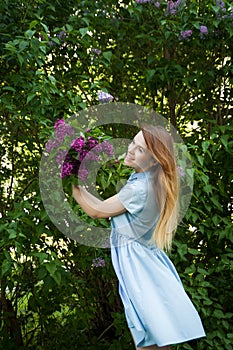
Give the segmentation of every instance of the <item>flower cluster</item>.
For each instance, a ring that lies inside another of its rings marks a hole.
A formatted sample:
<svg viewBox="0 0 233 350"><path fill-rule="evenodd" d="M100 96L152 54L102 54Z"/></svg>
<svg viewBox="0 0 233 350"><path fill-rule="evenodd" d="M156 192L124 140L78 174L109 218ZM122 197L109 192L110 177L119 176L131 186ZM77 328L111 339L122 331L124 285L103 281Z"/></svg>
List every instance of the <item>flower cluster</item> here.
<svg viewBox="0 0 233 350"><path fill-rule="evenodd" d="M67 125L63 119L59 120L57 120L54 126L55 134L55 139L54 141L50 139L46 144L46 150L49 154L50 153L52 149L56 149L57 147L63 143L65 136L74 136L74 130L68 123Z"/></svg>
<svg viewBox="0 0 233 350"><path fill-rule="evenodd" d="M200 25L200 37L203 39L207 34L208 36L208 28L207 27L202 25L201 27Z"/></svg>
<svg viewBox="0 0 233 350"><path fill-rule="evenodd" d="M139 4L151 3L154 1L150 0L135 0L135 2ZM154 2L155 7L159 8L161 4L160 3L161 0L157 1Z"/></svg>
<svg viewBox="0 0 233 350"><path fill-rule="evenodd" d="M99 102L103 104L105 103L112 102L114 99L114 97L110 94L103 91L99 91L98 94L98 98Z"/></svg>
<svg viewBox="0 0 233 350"><path fill-rule="evenodd" d="M167 7L166 10L165 15L174 15L178 12L176 11L180 11L181 7L181 5L185 5L183 0L177 0L176 2L172 1L168 1L167 3Z"/></svg>
<svg viewBox="0 0 233 350"><path fill-rule="evenodd" d="M220 7L218 8L225 12L226 10L225 6L225 2L221 0L216 0L216 6Z"/></svg>
<svg viewBox="0 0 233 350"><path fill-rule="evenodd" d="M97 55L99 55L103 52L102 51L96 48L92 48L94 49L91 49L91 52Z"/></svg>
<svg viewBox="0 0 233 350"><path fill-rule="evenodd" d="M136 3L140 3L142 4L145 3L149 3L153 1L151 0L135 0Z"/></svg>
<svg viewBox="0 0 233 350"><path fill-rule="evenodd" d="M227 10L225 2L221 0L216 0L216 5L219 9L217 14L217 18L221 20L224 19L232 19L233 17L232 7L231 6L230 11L227 15Z"/></svg>
<svg viewBox="0 0 233 350"><path fill-rule="evenodd" d="M104 267L106 264L105 260L99 257L92 260L94 261L92 263L94 267Z"/></svg>
<svg viewBox="0 0 233 350"><path fill-rule="evenodd" d="M102 153L109 159L113 156L113 148L111 144L105 140L102 142L101 138L96 139L90 135L91 130L87 128L86 133L88 135L82 135L72 140L69 151L62 150L58 150L56 157L56 162L61 169L61 179L71 175L77 175L81 181L85 181L89 173L88 169L88 165L91 162L98 162L100 159ZM74 135L74 129L68 124L66 124L64 120L57 120L54 127L55 131L55 140L49 140L46 145L46 150L49 154L53 149L57 149L62 143L67 135L73 137Z"/></svg>
<svg viewBox="0 0 233 350"><path fill-rule="evenodd" d="M182 31L180 34L179 39L181 40L185 39L183 40L187 39L192 36L192 30L184 30L186 31Z"/></svg>

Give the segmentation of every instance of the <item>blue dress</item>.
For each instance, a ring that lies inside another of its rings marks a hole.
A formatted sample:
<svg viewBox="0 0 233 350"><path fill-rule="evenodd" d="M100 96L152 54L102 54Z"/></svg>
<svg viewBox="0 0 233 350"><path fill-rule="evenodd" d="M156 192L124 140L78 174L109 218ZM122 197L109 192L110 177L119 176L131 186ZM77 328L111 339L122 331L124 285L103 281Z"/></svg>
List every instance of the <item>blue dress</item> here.
<svg viewBox="0 0 233 350"><path fill-rule="evenodd" d="M205 332L198 314L183 287L176 269L166 254L149 241L159 217L152 185L150 172L133 173L129 178L127 183L118 194L119 199L126 209L125 213L111 218L111 250L112 262L119 281L119 291L124 307L127 322L137 346L142 347L153 345L162 346L175 344L205 336Z"/></svg>

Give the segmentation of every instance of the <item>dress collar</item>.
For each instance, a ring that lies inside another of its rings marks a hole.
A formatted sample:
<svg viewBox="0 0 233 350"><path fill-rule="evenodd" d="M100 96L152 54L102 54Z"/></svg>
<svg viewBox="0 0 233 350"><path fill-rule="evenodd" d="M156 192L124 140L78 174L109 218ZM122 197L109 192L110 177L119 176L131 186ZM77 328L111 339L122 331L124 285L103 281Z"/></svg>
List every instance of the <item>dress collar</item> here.
<svg viewBox="0 0 233 350"><path fill-rule="evenodd" d="M135 172L130 175L129 180L140 179L151 177L151 173L150 171L147 171L143 172Z"/></svg>

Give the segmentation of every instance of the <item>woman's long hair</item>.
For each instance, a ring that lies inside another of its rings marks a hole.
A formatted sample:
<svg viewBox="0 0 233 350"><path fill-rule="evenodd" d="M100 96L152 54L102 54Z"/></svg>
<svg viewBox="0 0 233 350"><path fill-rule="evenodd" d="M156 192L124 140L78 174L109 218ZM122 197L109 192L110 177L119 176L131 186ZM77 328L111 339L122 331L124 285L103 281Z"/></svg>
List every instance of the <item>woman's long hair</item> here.
<svg viewBox="0 0 233 350"><path fill-rule="evenodd" d="M153 175L153 183L156 200L160 211L160 216L153 235L152 239L156 244L158 248L169 250L171 249L172 241L177 226L178 206L178 194L179 190L177 169L174 151L173 141L171 136L162 126L150 126L142 127L142 132L148 149L151 153L156 162L152 169Z"/></svg>

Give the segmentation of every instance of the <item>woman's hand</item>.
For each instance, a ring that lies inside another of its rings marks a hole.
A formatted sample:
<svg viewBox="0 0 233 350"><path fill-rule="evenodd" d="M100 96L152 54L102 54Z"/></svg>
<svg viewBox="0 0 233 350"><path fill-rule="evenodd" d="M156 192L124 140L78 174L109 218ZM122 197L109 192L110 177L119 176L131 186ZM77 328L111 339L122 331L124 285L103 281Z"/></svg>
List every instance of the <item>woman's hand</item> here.
<svg viewBox="0 0 233 350"><path fill-rule="evenodd" d="M79 196L81 192L80 190L80 186L78 186L74 184L72 186L72 194L75 199L75 196Z"/></svg>

